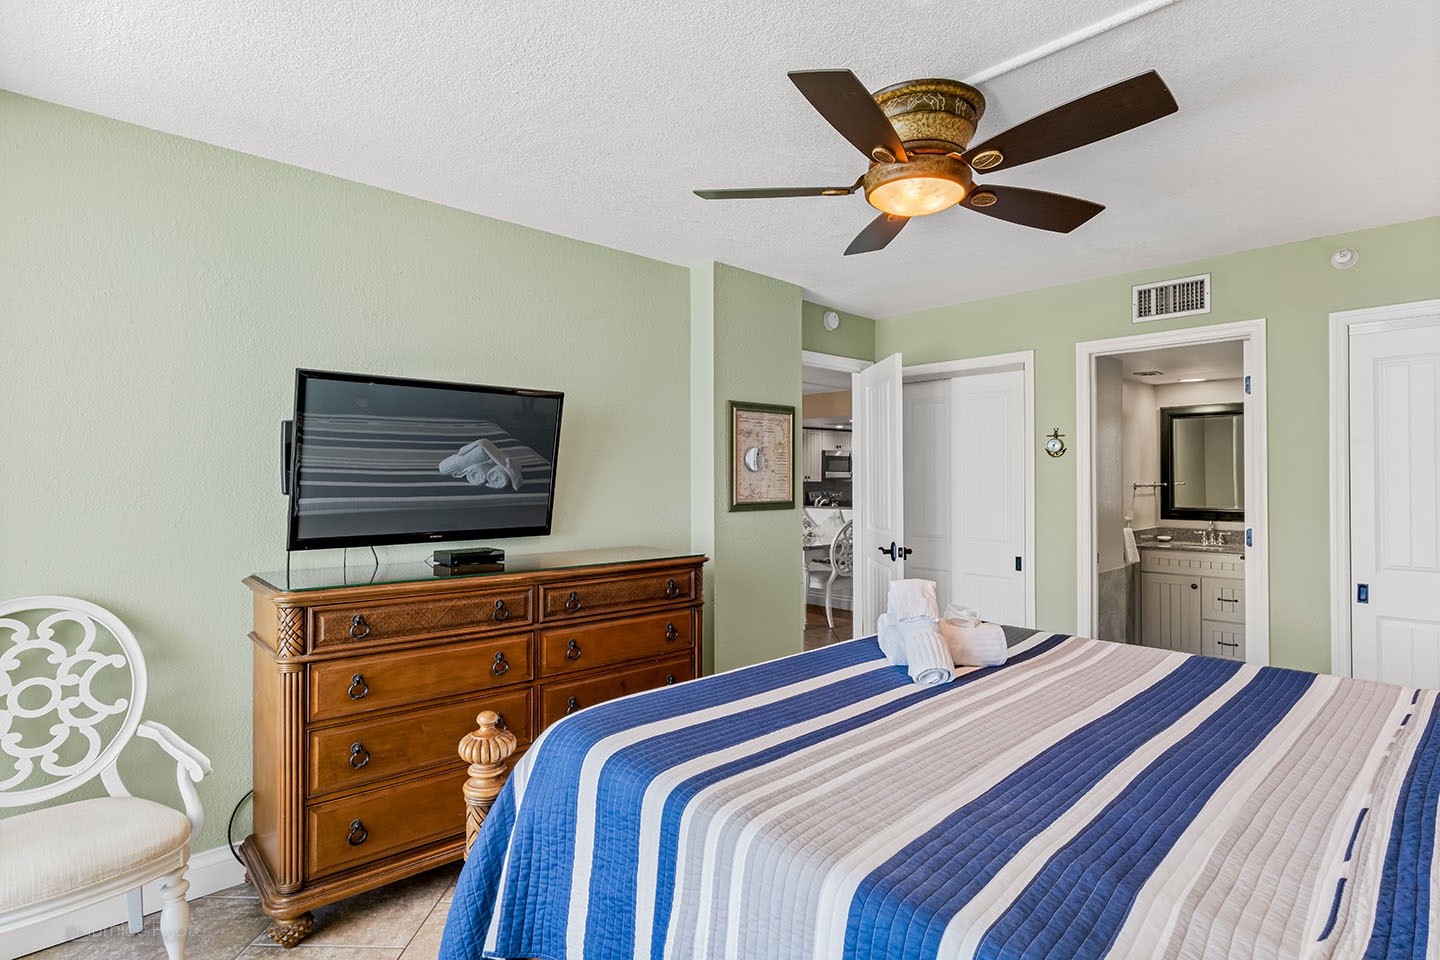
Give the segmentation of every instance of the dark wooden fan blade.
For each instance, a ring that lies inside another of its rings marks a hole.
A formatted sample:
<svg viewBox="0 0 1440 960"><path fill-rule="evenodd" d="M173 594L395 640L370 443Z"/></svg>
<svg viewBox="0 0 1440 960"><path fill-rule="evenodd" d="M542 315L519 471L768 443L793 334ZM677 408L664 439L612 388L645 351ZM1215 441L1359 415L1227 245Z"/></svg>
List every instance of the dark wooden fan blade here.
<svg viewBox="0 0 1440 960"><path fill-rule="evenodd" d="M909 218L882 213L864 228L852 241L844 252L845 256L861 253L877 251L887 246L908 222Z"/></svg>
<svg viewBox="0 0 1440 960"><path fill-rule="evenodd" d="M849 70L791 71L788 76L815 109L839 132L869 159L886 162L886 157L874 154L878 148L897 161L904 162L907 156L899 138L889 120L858 78Z"/></svg>
<svg viewBox="0 0 1440 960"><path fill-rule="evenodd" d="M1079 98L1024 122L966 151L961 157L975 169L988 171L1008 168L1060 153L1110 137L1176 112L1178 105L1158 73L1150 71Z"/></svg>
<svg viewBox="0 0 1440 960"><path fill-rule="evenodd" d="M1026 226L1064 233L1071 232L1103 210L1104 206L1079 198L1026 188L976 185L960 204L978 213Z"/></svg>
<svg viewBox="0 0 1440 960"><path fill-rule="evenodd" d="M854 192L855 187L787 187L785 188L751 188L698 190L692 191L698 196L705 199L749 199L820 196L845 196Z"/></svg>

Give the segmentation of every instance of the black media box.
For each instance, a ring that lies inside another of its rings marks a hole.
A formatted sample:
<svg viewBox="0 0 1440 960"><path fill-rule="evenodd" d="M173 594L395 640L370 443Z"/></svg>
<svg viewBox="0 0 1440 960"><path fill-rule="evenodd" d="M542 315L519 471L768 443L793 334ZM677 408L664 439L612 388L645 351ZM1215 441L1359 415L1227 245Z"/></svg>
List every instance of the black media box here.
<svg viewBox="0 0 1440 960"><path fill-rule="evenodd" d="M436 566L445 566L449 567L460 566L490 565L503 563L505 556L504 550L497 548L468 548L455 550L436 550L433 554L433 561Z"/></svg>

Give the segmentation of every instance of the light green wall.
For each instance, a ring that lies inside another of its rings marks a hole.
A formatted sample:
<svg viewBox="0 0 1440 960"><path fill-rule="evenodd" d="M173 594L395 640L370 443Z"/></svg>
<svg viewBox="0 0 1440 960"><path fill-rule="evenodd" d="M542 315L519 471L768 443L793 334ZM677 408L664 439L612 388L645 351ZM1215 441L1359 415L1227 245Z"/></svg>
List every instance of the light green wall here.
<svg viewBox="0 0 1440 960"><path fill-rule="evenodd" d="M0 92L0 453L0 596L71 593L109 606L135 629L150 660L150 717L170 725L212 758L216 772L201 785L209 823L196 848L219 845L232 807L250 787L250 595L239 581L251 571L283 568L286 503L278 488L278 422L289 414L297 365L565 390L553 537L504 544L515 552L637 543L684 551L690 546L689 283L688 270ZM173 798L173 772L159 772L149 744L141 743L131 789ZM790 358L763 357L756 369L786 366L798 378L798 325L759 344ZM394 558L427 556L431 546L381 548ZM296 558L334 566L338 551Z"/></svg>
<svg viewBox="0 0 1440 960"><path fill-rule="evenodd" d="M870 361L875 361L876 323L873 319L850 313L805 300L802 304L802 346L804 350ZM830 331L824 328L823 315L833 309L839 317L840 322L836 330Z"/></svg>
<svg viewBox="0 0 1440 960"><path fill-rule="evenodd" d="M1271 658L1274 664L1321 671L1329 668L1328 319L1329 312L1440 297L1440 218L1432 218L900 316L877 322L876 356L902 352L907 364L980 356L1027 349L1036 351L1036 434L1058 427L1073 438L1075 425L1075 343L1205 324L1266 318L1267 336ZM1076 628L1076 485L1074 456L1054 460L1036 451L1037 619L1044 628L1067 630ZM1209 272L1212 276L1213 310L1209 315L1135 325L1129 320L1131 285ZM1328 260L1335 249L1349 246L1360 252L1359 262L1347 271L1333 270Z"/></svg>
<svg viewBox="0 0 1440 960"><path fill-rule="evenodd" d="M724 670L800 651L803 637L803 597L800 555L799 462L793 464L797 506L792 510L730 511L730 400L795 406L798 420L801 392L799 357L801 298L796 286L722 264L707 263L692 270L692 358L710 354L710 385L692 385L692 396L713 398L710 428L695 420L692 452L694 504L692 535L698 549L710 543L706 616L709 627L724 639L707 652L707 661L713 670ZM701 505L708 494L713 510L706 516ZM699 378L706 373L703 363L692 366ZM697 418L704 403L696 402ZM708 465L709 478L699 474Z"/></svg>

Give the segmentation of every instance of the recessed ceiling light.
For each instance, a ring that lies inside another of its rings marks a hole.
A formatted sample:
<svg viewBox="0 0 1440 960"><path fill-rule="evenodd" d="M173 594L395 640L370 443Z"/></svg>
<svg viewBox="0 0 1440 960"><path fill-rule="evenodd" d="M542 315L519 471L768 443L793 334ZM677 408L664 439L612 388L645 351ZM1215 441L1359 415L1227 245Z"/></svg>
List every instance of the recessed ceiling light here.
<svg viewBox="0 0 1440 960"><path fill-rule="evenodd" d="M1193 378L1181 378L1176 382L1184 383L1201 382L1205 382L1208 378L1200 377Z"/></svg>

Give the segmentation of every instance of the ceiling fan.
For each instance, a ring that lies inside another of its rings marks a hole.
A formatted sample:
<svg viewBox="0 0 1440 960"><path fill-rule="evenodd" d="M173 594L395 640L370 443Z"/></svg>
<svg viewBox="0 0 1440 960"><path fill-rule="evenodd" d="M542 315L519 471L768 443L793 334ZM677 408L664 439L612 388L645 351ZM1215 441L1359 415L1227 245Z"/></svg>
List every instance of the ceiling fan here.
<svg viewBox="0 0 1440 960"><path fill-rule="evenodd" d="M849 195L863 188L866 200L882 212L847 246L846 255L880 250L895 238L911 217L928 215L958 205L1001 220L1067 234L1103 210L1103 205L1073 197L1025 188L974 184L972 172L1006 169L1096 142L1176 112L1178 105L1158 73L1151 71L1095 91L1026 121L971 148L967 147L985 108L984 95L970 84L946 79L920 79L889 86L871 95L850 70L792 71L788 76L817 111L871 161L868 170L850 186L695 190L703 199L736 199Z"/></svg>

